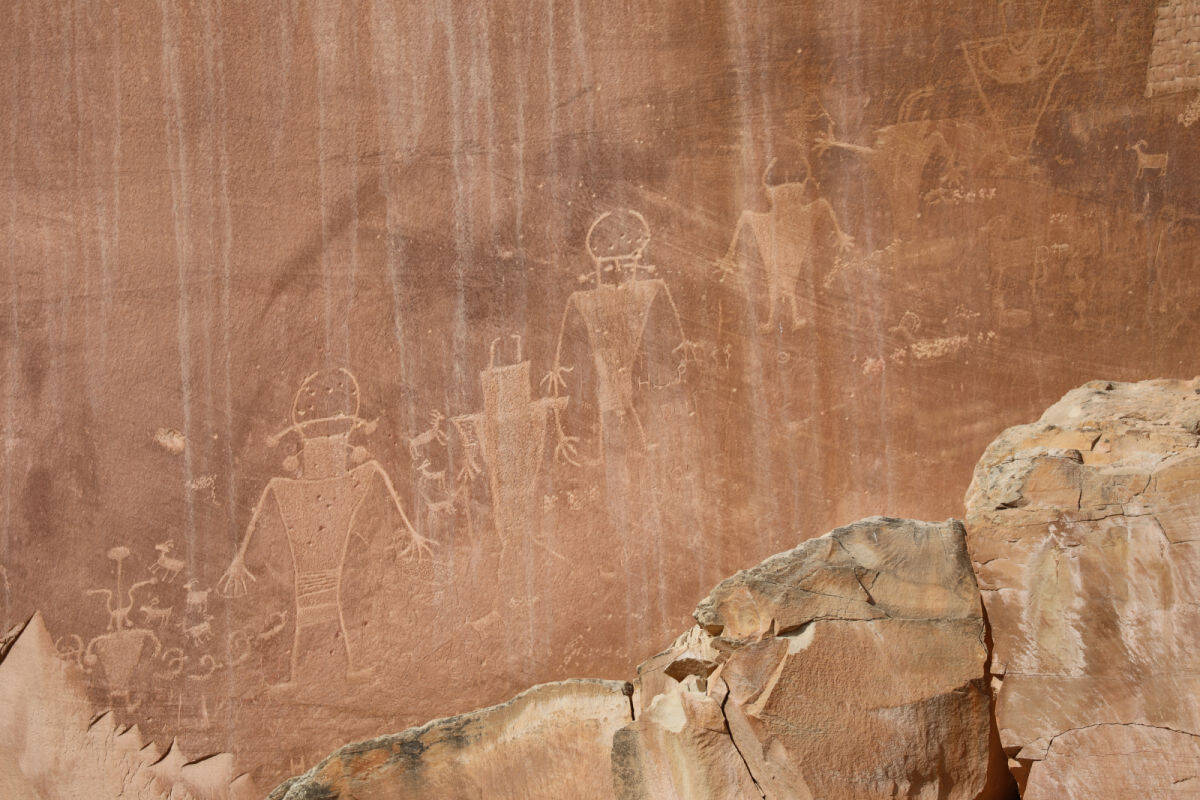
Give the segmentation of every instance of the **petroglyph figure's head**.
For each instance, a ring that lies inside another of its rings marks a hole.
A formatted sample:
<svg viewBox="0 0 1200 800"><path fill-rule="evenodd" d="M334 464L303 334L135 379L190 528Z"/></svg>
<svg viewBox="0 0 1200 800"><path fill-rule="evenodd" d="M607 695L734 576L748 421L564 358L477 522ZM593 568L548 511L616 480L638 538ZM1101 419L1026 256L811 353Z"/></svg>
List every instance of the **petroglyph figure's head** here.
<svg viewBox="0 0 1200 800"><path fill-rule="evenodd" d="M804 157L798 157L781 164L778 158L772 158L765 167L762 178L762 182L769 195L774 195L775 191L783 187L797 187L801 189L805 188L812 177L812 168L808 159Z"/></svg>
<svg viewBox="0 0 1200 800"><path fill-rule="evenodd" d="M358 383L352 374L344 368L318 370L305 378L295 396L292 409L292 422L304 438L348 434L360 421L358 415L360 396Z"/></svg>
<svg viewBox="0 0 1200 800"><path fill-rule="evenodd" d="M643 215L636 211L628 209L618 209L601 214L590 226L586 239L587 250L595 265L597 281L601 280L602 273L614 270L624 271L631 270L634 278L639 268L645 269L642 259L651 237L649 226Z"/></svg>
<svg viewBox="0 0 1200 800"><path fill-rule="evenodd" d="M366 451L361 448L351 448L346 440L358 428L370 434L377 423L359 418L360 392L356 378L345 367L315 371L303 380L294 398L291 415L292 425L267 439L269 446L276 446L286 434L297 433L301 440L301 453L284 458L284 467L290 471L300 471L307 477L323 477L345 474L347 455L352 455L358 463L367 459Z"/></svg>

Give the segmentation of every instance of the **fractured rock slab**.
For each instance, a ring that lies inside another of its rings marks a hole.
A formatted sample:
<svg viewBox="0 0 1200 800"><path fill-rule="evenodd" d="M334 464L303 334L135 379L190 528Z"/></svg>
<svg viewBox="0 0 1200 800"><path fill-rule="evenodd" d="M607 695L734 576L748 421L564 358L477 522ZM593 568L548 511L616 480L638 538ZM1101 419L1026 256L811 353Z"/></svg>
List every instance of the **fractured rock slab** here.
<svg viewBox="0 0 1200 800"><path fill-rule="evenodd" d="M1037 422L1008 429L990 446L977 467L967 497L968 543L991 625L999 734L1026 797L1089 798L1101 793L1107 797L1174 797L1189 785L1186 780L1161 794L1149 774L1164 775L1153 756L1177 746L1182 760L1191 759L1200 725L1200 392L1198 381L1151 381L1131 384L1094 382L1069 393Z"/></svg>
<svg viewBox="0 0 1200 800"><path fill-rule="evenodd" d="M436 720L416 728L342 747L303 776L284 782L271 793L271 800L311 800L355 797L362 800L401 800L405 798L476 799L499 797L555 800L567 797L612 798L610 751L614 733L632 719L627 683L592 680L573 680L535 686L505 703L455 717Z"/></svg>
<svg viewBox="0 0 1200 800"><path fill-rule="evenodd" d="M0 797L27 800L78 800L82 798L116 798L130 800L248 800L262 796L246 775L235 777L232 755L219 754L191 762L175 743L163 754L152 744L145 744L137 727L118 728L111 713L96 716L85 695L81 681L59 657L41 616L36 613L26 624L0 640Z"/></svg>
<svg viewBox="0 0 1200 800"><path fill-rule="evenodd" d="M998 777L990 777L989 694L985 674L986 651L982 611L960 524L871 518L834 531L723 581L696 609L697 628L640 669L638 698L644 713L617 738L641 770L641 777L623 778L624 798L710 798L742 796L797 799L928 797L973 799L997 790ZM681 683L671 679L681 672L691 672Z"/></svg>

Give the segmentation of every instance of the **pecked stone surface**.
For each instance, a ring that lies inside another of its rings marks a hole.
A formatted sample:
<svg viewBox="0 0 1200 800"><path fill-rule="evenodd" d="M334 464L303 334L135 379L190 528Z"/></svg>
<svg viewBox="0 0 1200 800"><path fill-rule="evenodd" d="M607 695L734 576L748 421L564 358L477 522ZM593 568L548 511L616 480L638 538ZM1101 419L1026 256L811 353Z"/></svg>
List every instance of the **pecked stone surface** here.
<svg viewBox="0 0 1200 800"><path fill-rule="evenodd" d="M362 800L397 800L435 797L444 800L499 797L524 798L612 798L609 752L613 734L632 718L627 684L612 681L573 680L535 686L500 705L428 723L420 727L342 747L304 775L284 782L271 793L270 800L330 800L353 797Z"/></svg>
<svg viewBox="0 0 1200 800"><path fill-rule="evenodd" d="M976 469L967 497L967 541L989 618L994 646L991 669L997 690L997 720L1001 741L1026 797L1088 798L1102 788L1108 797L1193 797L1195 778L1175 776L1165 784L1167 753L1179 753L1171 768L1195 775L1195 737L1200 729L1200 483L1200 381L1157 380L1138 383L1093 382L1070 392L1037 422L1008 429L989 447Z"/></svg>

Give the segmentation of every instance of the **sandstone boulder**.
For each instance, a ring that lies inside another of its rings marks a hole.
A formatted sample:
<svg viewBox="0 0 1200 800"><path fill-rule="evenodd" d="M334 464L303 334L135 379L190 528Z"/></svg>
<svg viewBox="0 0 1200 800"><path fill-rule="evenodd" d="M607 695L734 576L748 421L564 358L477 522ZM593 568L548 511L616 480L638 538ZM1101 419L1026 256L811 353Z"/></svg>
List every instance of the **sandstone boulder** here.
<svg viewBox="0 0 1200 800"><path fill-rule="evenodd" d="M634 685L600 681L574 681L538 686L502 705L342 748L306 774L278 786L271 800L447 798L615 798L619 800L861 800L901 798L976 800L1007 797L1009 777L992 731L983 612L959 522L929 523L874 517L839 529L739 573L718 585L694 612L697 623L666 650L640 665Z"/></svg>
<svg viewBox="0 0 1200 800"><path fill-rule="evenodd" d="M991 626L999 734L1013 770L1029 798L1126 798L1196 796L1196 737L1200 725L1200 381L1153 381L1131 384L1096 382L1072 391L1034 423L1009 429L990 446L976 469L967 497L968 543Z"/></svg>
<svg viewBox="0 0 1200 800"><path fill-rule="evenodd" d="M441 800L512 798L558 800L562 798L612 798L610 751L614 733L632 719L628 684L613 681L573 680L535 686L503 704L454 717L432 721L427 725L343 747L302 776L283 783L270 794L271 800L332 800L352 797L361 800L398 800L435 797Z"/></svg>
<svg viewBox="0 0 1200 800"><path fill-rule="evenodd" d="M809 541L722 582L696 609L697 628L639 669L639 719L616 737L614 764L621 799L757 797L810 800L922 797L971 800L983 796L1002 796L1003 776L989 765L991 750L984 622L960 524L870 518Z"/></svg>

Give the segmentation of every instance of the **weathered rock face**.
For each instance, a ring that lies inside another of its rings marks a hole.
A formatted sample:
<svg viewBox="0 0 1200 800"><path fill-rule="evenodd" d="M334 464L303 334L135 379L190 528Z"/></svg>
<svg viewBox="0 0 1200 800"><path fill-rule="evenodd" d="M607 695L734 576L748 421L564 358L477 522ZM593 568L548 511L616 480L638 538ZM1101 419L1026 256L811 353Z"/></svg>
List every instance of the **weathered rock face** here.
<svg viewBox="0 0 1200 800"><path fill-rule="evenodd" d="M354 797L363 800L435 798L450 800L501 797L555 800L568 797L610 799L609 754L613 734L632 718L629 686L619 682L574 680L537 686L501 705L447 719L436 720L421 727L341 748L303 776L283 783L272 792L270 800L313 800Z"/></svg>
<svg viewBox="0 0 1200 800"><path fill-rule="evenodd" d="M1029 798L1152 797L1197 797L1196 739L1200 726L1200 381L1152 381L1141 383L1092 383L1069 393L1036 423L1008 429L983 455L968 494L967 540L991 625L999 734Z"/></svg>
<svg viewBox="0 0 1200 800"><path fill-rule="evenodd" d="M976 798L988 787L990 699L985 676L986 652L982 611L959 524L872 518L838 529L722 582L696 609L697 628L641 668L639 702L644 711L623 743L630 751L623 798L755 797L852 799L906 797Z"/></svg>
<svg viewBox="0 0 1200 800"><path fill-rule="evenodd" d="M354 0L346 1L10 0L0 35L0 631L42 610L52 637L78 665L93 703L162 742L176 735L189 753L234 749L238 767L271 786L343 744L503 701L529 686L577 675L620 675L686 628L695 600L727 574L877 510L938 520L956 514L978 453L1012 419L1031 419L1069 387L1101 373L1128 379L1180 369L1199 340L1200 159L1193 0Z"/></svg>
<svg viewBox="0 0 1200 800"><path fill-rule="evenodd" d="M81 683L57 654L41 616L36 614L27 624L10 632L0 643L0 797L15 800L79 800L83 798L137 800L248 800L262 796L246 775L235 777L232 755L222 753L192 762L174 742L165 753L143 740L138 727L118 728L110 712L96 717Z"/></svg>
<svg viewBox="0 0 1200 800"><path fill-rule="evenodd" d="M872 518L836 530L723 581L696 609L697 626L680 636L673 646L641 666L631 699L621 683L577 682L539 686L504 705L343 748L307 774L278 787L271 798L546 797L616 798L620 800L723 800L733 798L784 800L863 800L904 797L967 800L1002 796L1004 775L993 770L983 613L959 524Z"/></svg>
<svg viewBox="0 0 1200 800"><path fill-rule="evenodd" d="M1027 800L1063 800L1067 798L1115 798L1134 800L1145 798L1166 798L1170 800L1195 800L1200 797L1200 739L1196 735L1168 729L1134 724L1101 724L1067 731L1055 737L1047 749L1046 757L1037 764L1023 797Z"/></svg>

